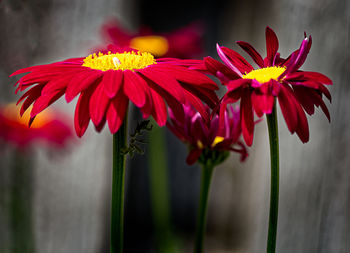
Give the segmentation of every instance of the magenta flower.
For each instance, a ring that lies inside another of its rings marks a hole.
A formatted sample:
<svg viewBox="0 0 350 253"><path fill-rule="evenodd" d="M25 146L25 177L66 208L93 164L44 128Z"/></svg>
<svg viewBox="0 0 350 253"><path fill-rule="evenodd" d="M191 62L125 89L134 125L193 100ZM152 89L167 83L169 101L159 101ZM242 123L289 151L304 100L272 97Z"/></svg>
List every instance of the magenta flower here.
<svg viewBox="0 0 350 253"><path fill-rule="evenodd" d="M276 35L273 30L268 27L266 29L266 42L267 56L263 59L259 53L247 42L237 41L238 45L245 50L259 67L255 69L238 53L228 48L217 45L217 52L224 64L217 61L210 57L206 57L203 65L195 68L209 71L212 74L219 78L224 85L229 89L224 98L224 103L240 101L241 115L241 124L244 139L248 146L252 145L254 129L254 111L259 118L265 114L271 114L276 98L278 99L283 115L289 130L293 135L294 131L305 144L309 139L309 130L308 123L305 112L311 115L314 113L314 107L320 107L330 121L329 112L323 100L323 94L331 101L331 96L328 90L324 85L331 85L332 81L324 75L318 72L304 71L299 70L305 61L311 47L312 42L311 37L305 37L301 44L300 48L294 51L290 56L285 59L281 58L278 52L279 43Z"/></svg>
<svg viewBox="0 0 350 253"><path fill-rule="evenodd" d="M241 133L239 110L234 108L233 106L228 106L225 110L221 110L223 121L219 121L219 114L214 114L210 120L203 117L189 105L184 105L185 116L185 120L178 119L169 108L170 122L167 122L167 127L182 141L189 144L190 152L186 160L187 163L191 165L195 163L201 156L205 156L212 151L218 151L218 153L222 152L233 151L241 154L241 162L247 157L247 151L245 145L239 140ZM208 160L208 157L203 157L203 160ZM207 111L209 114L209 107L207 107Z"/></svg>

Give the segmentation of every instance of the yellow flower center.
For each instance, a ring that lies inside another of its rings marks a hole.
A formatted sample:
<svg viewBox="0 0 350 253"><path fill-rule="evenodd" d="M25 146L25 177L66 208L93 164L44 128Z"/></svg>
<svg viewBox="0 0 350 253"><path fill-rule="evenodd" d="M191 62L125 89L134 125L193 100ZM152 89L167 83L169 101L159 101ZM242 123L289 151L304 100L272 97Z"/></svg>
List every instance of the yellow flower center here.
<svg viewBox="0 0 350 253"><path fill-rule="evenodd" d="M211 145L212 149L214 147L219 143L223 141L224 141L225 138L220 136L216 136Z"/></svg>
<svg viewBox="0 0 350 253"><path fill-rule="evenodd" d="M16 106L16 104L14 103L10 103L12 104L8 104L3 110L3 113L8 120L14 121L27 127L30 119L30 113L32 109L31 105L22 116L21 118L20 113L20 106ZM47 123L53 119L53 117L52 113L49 109L45 109L45 110L37 115L31 126L31 128L40 128L47 124Z"/></svg>
<svg viewBox="0 0 350 253"><path fill-rule="evenodd" d="M254 79L260 83L265 83L271 80L276 80L277 82L277 78L287 69L284 67L274 66L272 67L268 67L255 70L243 75L242 78L245 79Z"/></svg>
<svg viewBox="0 0 350 253"><path fill-rule="evenodd" d="M147 52L131 52L117 53L113 54L109 51L107 55L100 52L97 54L95 53L90 55L83 60L84 62L82 66L88 67L94 69L105 71L112 70L129 70L142 69L152 64L156 64L156 60L155 60L153 55Z"/></svg>
<svg viewBox="0 0 350 253"><path fill-rule="evenodd" d="M167 53L169 46L167 39L161 36L140 36L132 39L131 39L130 43L130 47L134 48L143 52L148 52L158 57L163 55Z"/></svg>

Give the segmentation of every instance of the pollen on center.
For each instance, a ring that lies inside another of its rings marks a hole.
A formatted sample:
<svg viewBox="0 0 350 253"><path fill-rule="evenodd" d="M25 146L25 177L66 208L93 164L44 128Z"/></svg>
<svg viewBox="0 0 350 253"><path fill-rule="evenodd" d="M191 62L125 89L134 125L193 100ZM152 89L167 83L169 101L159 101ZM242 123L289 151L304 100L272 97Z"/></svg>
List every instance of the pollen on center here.
<svg viewBox="0 0 350 253"><path fill-rule="evenodd" d="M275 66L271 67L268 67L255 70L243 75L242 78L245 79L254 79L258 81L260 83L265 83L271 80L275 80L278 81L278 77L287 69L284 67Z"/></svg>
<svg viewBox="0 0 350 253"><path fill-rule="evenodd" d="M94 69L105 71L112 70L131 70L142 69L148 66L157 63L153 55L147 52L136 52L138 53L132 52L117 53L113 54L110 52L104 54L100 52L97 54L95 53L90 55L83 60L82 66L88 67Z"/></svg>

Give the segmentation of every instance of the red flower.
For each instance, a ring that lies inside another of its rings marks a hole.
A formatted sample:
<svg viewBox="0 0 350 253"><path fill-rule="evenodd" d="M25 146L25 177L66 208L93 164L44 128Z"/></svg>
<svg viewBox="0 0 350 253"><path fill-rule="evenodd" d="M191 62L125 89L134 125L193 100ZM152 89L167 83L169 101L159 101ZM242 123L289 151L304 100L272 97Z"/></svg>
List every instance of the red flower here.
<svg viewBox="0 0 350 253"><path fill-rule="evenodd" d="M241 133L239 111L232 106L225 107L225 109L221 110L223 121L219 120L219 114L214 114L210 120L204 118L190 106L184 105L185 116L184 120L177 118L169 108L171 121L167 123L167 127L182 141L189 144L190 148L190 152L186 160L187 163L191 165L196 162L205 151L217 151L222 152L229 151L233 151L241 154L241 162L247 157L247 151L243 143L239 141ZM209 114L209 107L206 108Z"/></svg>
<svg viewBox="0 0 350 253"><path fill-rule="evenodd" d="M29 72L18 81L18 90L22 91L30 88L18 101L24 100L21 110L21 115L33 102L33 108L30 113L31 121L42 111L65 94L66 101L70 102L80 93L75 112L75 131L80 138L85 132L91 119L97 131L101 131L107 120L112 135L117 132L123 121L128 107L129 99L141 110L145 118L151 115L161 127L166 124L167 112L165 102L181 117L182 111L182 104L188 101L201 111L203 106L199 97L213 107L218 100L214 90L218 89L217 85L208 77L196 71L190 70L174 59L170 62L162 59L157 60L149 53L142 53L135 51L116 52L105 54L94 54L84 58L76 58L50 64L35 66L19 70L11 75L16 75Z"/></svg>
<svg viewBox="0 0 350 253"><path fill-rule="evenodd" d="M25 113L21 118L18 108L15 104L10 104L5 106L0 107L0 137L6 141L15 145L19 148L25 148L36 142L43 142L49 145L53 145L57 147L63 147L66 143L68 139L72 137L72 132L66 121L67 121L66 116L56 111L48 110L40 114L30 128L28 127L29 113Z"/></svg>
<svg viewBox="0 0 350 253"><path fill-rule="evenodd" d="M108 42L119 47L129 47L145 52L151 53L157 57L164 57L189 58L201 55L203 52L202 37L203 31L201 24L195 22L169 33L154 33L150 28L144 27L139 31L135 33L132 33L123 28L117 20L112 20L103 25L102 30L103 35Z"/></svg>
<svg viewBox="0 0 350 253"><path fill-rule="evenodd" d="M324 75L318 72L302 71L298 69L303 65L311 46L311 36L308 38L305 33L305 38L302 42L300 48L293 52L290 56L285 59L281 58L278 49L279 44L276 34L268 26L266 29L266 41L267 57L263 59L259 53L248 43L240 41L237 44L250 55L254 61L260 68L255 69L238 53L228 48L217 45L217 52L224 64L217 61L210 57L206 57L204 61L205 65L194 67L203 70L205 69L220 79L222 83L226 85L228 90L223 99L225 103L240 101L242 131L245 142L250 146L253 140L254 126L254 121L253 110L260 118L264 114L271 114L274 105L275 97L277 97L285 120L289 130L293 134L295 131L303 143L309 141L309 131L307 119L305 113L306 112L311 116L314 112L314 106L320 106L329 121L331 119L327 108L322 98L324 94L331 101L331 96L328 90L324 85L331 85L332 81Z"/></svg>

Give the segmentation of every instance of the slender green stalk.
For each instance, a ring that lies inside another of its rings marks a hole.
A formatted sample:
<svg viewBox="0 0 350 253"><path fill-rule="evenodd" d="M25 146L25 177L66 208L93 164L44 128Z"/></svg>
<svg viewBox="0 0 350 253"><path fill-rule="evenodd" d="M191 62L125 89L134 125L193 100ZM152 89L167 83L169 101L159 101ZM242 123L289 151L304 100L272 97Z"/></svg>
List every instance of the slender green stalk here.
<svg viewBox="0 0 350 253"><path fill-rule="evenodd" d="M267 253L274 253L276 248L277 227L278 217L278 212L279 190L279 154L278 133L277 112L275 103L272 113L267 115L267 120L269 135L270 148L271 170L271 178L270 201L269 224L268 232L267 247Z"/></svg>
<svg viewBox="0 0 350 253"><path fill-rule="evenodd" d="M12 246L11 253L18 253L22 252L31 253L35 252L34 224L33 217L33 192L34 184L33 180L34 176L33 168L31 166L31 161L29 157L26 157L26 154L19 151L15 151L13 165L11 173L11 196L10 215L12 234Z"/></svg>
<svg viewBox="0 0 350 253"><path fill-rule="evenodd" d="M154 125L153 128L149 135L149 148L150 188L152 208L154 227L155 225L155 232L157 240L157 252L167 253L172 252L177 252L176 246L174 240L171 230L170 219L169 187L168 183L169 179L168 177L167 154L164 128L160 128Z"/></svg>
<svg viewBox="0 0 350 253"><path fill-rule="evenodd" d="M112 188L111 225L111 253L123 253L123 241L124 207L124 189L125 167L125 161L126 155L122 154L122 149L126 146L127 136L127 120L124 120L123 124L120 128L117 133L113 135L113 165Z"/></svg>
<svg viewBox="0 0 350 253"><path fill-rule="evenodd" d="M214 167L212 163L211 163L202 164L201 184L200 197L198 211L196 236L194 252L197 253L202 253L204 245L203 246L206 227L206 217L208 202L209 193L210 185Z"/></svg>

